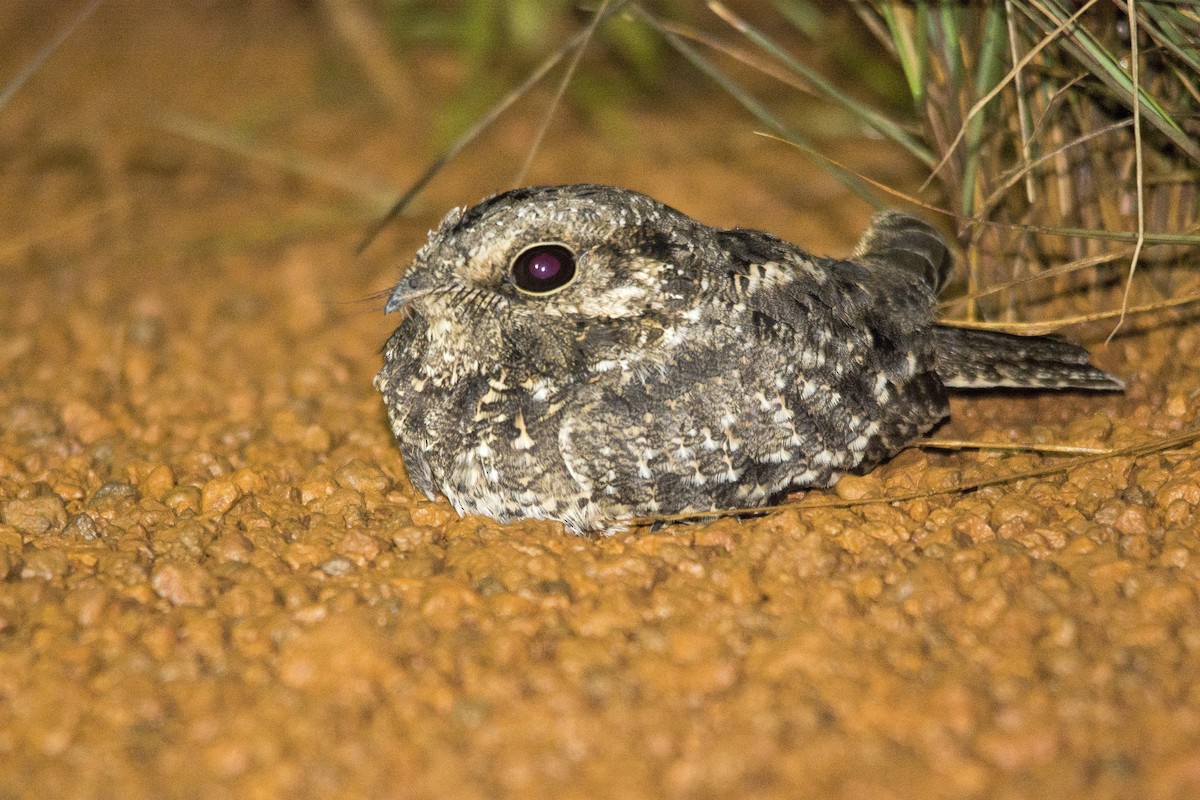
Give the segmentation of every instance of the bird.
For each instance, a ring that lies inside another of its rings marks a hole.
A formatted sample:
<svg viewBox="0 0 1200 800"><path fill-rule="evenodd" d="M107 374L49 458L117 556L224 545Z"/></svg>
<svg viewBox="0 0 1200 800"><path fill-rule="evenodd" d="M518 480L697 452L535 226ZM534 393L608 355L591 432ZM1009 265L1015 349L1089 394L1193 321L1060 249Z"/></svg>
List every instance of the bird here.
<svg viewBox="0 0 1200 800"><path fill-rule="evenodd" d="M830 486L846 473L863 473L896 454L949 417L948 390L984 388L1122 390L1123 382L1091 364L1086 349L1057 337L1027 336L941 325L936 321L936 299L953 269L953 254L938 230L915 216L892 210L877 215L853 252L844 259L818 256L762 230L710 227L638 191L594 183L515 188L446 214L389 293L385 311L401 317L383 349L383 366L375 379L411 483L432 500L442 494L461 515L558 520L571 533L604 535L627 528L633 519L761 507L793 490Z"/></svg>

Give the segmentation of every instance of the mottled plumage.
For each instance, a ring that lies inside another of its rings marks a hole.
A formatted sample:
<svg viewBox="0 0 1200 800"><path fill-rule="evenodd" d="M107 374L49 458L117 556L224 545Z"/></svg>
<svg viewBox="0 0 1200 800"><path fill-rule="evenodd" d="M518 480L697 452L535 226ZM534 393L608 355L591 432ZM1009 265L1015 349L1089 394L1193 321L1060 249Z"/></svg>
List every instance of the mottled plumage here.
<svg viewBox="0 0 1200 800"><path fill-rule="evenodd" d="M1012 386L1120 389L1121 383L1087 363L1086 351L1065 341L946 328L935 324L935 298L953 262L937 231L913 217L895 212L879 215L849 260L821 258L762 231L712 229L642 194L601 185L520 188L447 215L393 291L387 306L404 318L384 348L384 367L376 379L413 484L432 497L440 490L462 514L558 519L575 532L607 529L630 517L759 506L792 487L827 486L847 471L866 469L893 455L948 415L946 387Z"/></svg>

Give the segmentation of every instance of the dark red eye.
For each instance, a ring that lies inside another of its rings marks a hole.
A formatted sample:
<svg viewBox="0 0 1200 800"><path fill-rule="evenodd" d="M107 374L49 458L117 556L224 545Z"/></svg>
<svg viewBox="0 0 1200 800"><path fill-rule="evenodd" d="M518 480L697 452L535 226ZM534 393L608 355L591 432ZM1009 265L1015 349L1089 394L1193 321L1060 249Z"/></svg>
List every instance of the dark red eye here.
<svg viewBox="0 0 1200 800"><path fill-rule="evenodd" d="M525 249L513 260L511 271L513 281L520 290L533 294L546 294L566 286L575 278L576 270L574 254L565 246L557 244L538 244Z"/></svg>

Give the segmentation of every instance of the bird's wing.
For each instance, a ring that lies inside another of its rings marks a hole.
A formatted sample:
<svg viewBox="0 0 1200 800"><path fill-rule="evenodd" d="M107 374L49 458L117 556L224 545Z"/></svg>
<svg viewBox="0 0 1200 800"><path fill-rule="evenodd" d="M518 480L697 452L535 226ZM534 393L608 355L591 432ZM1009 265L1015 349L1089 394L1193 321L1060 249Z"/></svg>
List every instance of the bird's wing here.
<svg viewBox="0 0 1200 800"><path fill-rule="evenodd" d="M731 230L718 235L729 257L729 302L746 307L760 329L768 329L790 349L791 359L782 395L789 407L815 431L823 449L848 448L869 463L889 454L948 414L944 388L937 376L933 332L935 302L932 289L916 272L881 261L867 264L812 256L795 246L760 231Z"/></svg>

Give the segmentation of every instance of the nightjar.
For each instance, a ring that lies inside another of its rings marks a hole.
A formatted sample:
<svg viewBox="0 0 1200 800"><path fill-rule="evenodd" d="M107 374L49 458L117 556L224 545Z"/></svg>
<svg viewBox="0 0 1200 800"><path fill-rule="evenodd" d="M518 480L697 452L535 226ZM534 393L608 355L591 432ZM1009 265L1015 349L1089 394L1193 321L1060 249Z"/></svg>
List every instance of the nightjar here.
<svg viewBox="0 0 1200 800"><path fill-rule="evenodd" d="M879 214L849 259L820 258L763 231L710 228L640 193L598 184L519 188L447 214L391 293L386 309L403 317L384 349L384 365L376 379L412 483L432 498L440 490L461 514L556 519L573 532L613 529L631 517L761 506L791 488L828 486L847 470L866 470L896 453L948 416L947 388L997 387L1120 390L1121 382L1089 364L1086 350L1061 340L943 327L935 322L935 299L952 266L951 252L932 226L898 211Z"/></svg>

